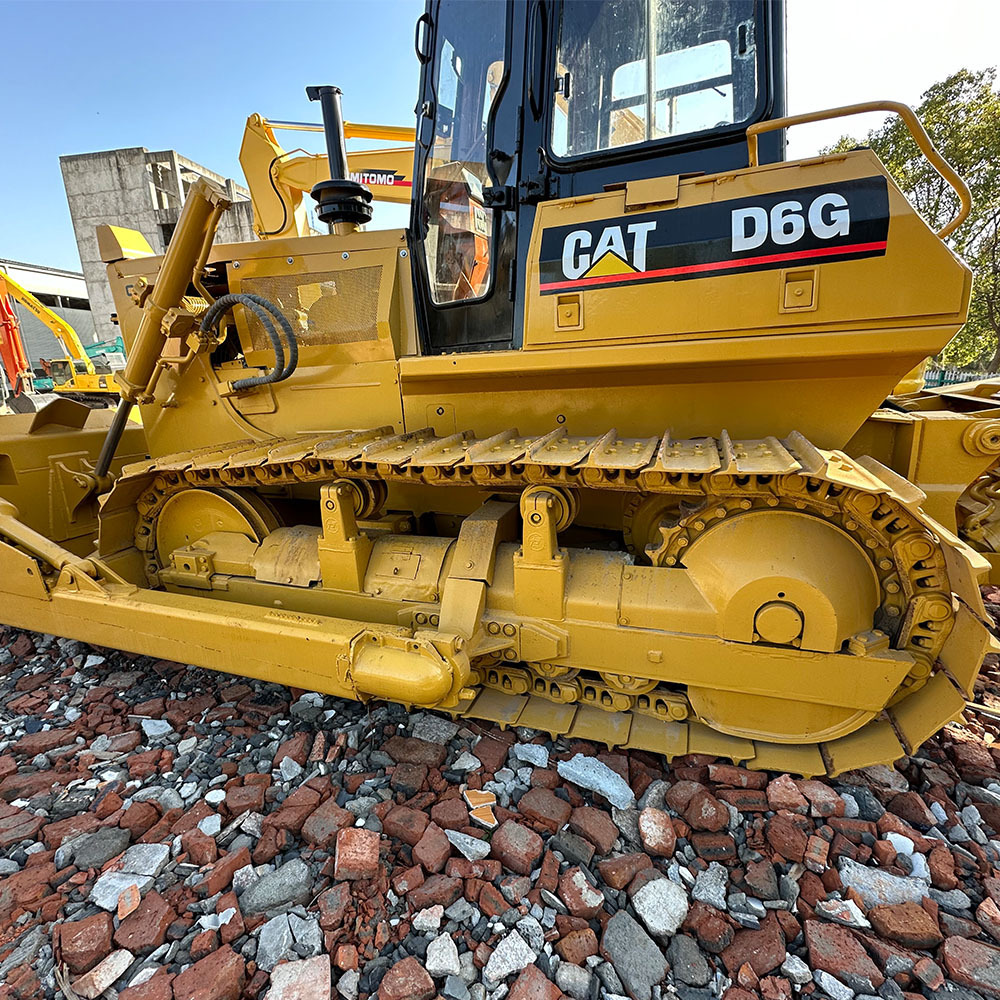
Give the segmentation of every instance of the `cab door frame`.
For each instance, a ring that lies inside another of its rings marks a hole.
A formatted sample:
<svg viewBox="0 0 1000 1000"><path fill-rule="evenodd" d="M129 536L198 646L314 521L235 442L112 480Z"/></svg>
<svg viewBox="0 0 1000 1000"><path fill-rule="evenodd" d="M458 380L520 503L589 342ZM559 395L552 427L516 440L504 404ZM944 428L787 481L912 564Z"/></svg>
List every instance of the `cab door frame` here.
<svg viewBox="0 0 1000 1000"><path fill-rule="evenodd" d="M514 347L516 248L519 208L518 199L511 196L507 185L515 183L520 169L521 98L523 93L525 4L507 0L503 79L489 112L487 123L487 173L491 183L483 186L484 205L493 217L489 280L486 292L478 298L442 303L434 303L423 242L428 230L423 185L434 137L437 94L436 90L442 26L441 9L449 0L429 0L426 12L418 23L418 39L421 23L427 27L424 52L418 42L418 57L422 63L417 115L413 197L409 235L421 352L429 354L508 350ZM473 4L466 2L462 5L469 11Z"/></svg>

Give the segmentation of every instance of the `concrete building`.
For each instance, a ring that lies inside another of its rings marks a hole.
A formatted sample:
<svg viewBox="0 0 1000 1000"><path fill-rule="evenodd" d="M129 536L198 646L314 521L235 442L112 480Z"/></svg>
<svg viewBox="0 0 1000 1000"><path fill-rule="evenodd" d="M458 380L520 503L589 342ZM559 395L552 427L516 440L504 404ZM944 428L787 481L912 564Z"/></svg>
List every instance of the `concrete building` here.
<svg viewBox="0 0 1000 1000"><path fill-rule="evenodd" d="M252 207L247 189L170 150L152 152L142 147L129 148L60 157L62 174L96 329L98 340L111 340L119 332L110 319L115 309L106 275L106 267L98 253L96 227L100 224L120 225L141 232L156 253L163 253L177 223L182 205L190 186L200 177L206 177L224 187L234 204L224 215L217 236L219 242L231 243L255 240L252 225Z"/></svg>
<svg viewBox="0 0 1000 1000"><path fill-rule="evenodd" d="M83 273L4 259L0 259L0 268L73 327L84 344L93 344L97 340ZM65 352L49 329L27 309L15 301L14 306L17 315L26 352L33 368L38 369L40 360L65 357Z"/></svg>

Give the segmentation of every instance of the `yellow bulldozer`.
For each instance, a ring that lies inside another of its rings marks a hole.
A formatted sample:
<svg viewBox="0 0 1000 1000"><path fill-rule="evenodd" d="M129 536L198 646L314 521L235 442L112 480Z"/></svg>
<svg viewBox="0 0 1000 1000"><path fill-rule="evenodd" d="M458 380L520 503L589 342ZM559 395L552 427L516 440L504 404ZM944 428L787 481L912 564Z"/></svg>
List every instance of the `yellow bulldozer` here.
<svg viewBox="0 0 1000 1000"><path fill-rule="evenodd" d="M194 184L164 257L135 256L110 230L101 239L128 356L115 417L62 400L4 434L0 449L0 565L5 623L357 699L380 698L667 756L697 752L809 776L899 759L961 713L993 636L979 591L990 564L958 531L979 515L981 548L989 549L989 471L1000 453L995 385L888 398L904 377L946 344L966 319L972 275L942 242L969 213L969 193L905 105L879 103L785 117L782 5L744 0L607 0L603 3L432 0L416 26L421 79L415 130L411 221L407 230L367 231L373 192L350 173L338 89L308 88L322 110L329 168L311 191L329 235L282 236L230 246L213 243L226 195L205 179ZM938 234L927 228L870 149L784 161L784 129L869 109L898 113L954 195L955 218ZM127 418L139 406L145 433Z"/></svg>

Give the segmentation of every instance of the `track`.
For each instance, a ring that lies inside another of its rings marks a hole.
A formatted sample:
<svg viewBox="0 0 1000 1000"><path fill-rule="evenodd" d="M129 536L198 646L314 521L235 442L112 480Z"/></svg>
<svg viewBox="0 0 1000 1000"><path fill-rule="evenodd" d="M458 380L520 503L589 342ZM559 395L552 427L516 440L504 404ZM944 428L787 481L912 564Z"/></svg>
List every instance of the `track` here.
<svg viewBox="0 0 1000 1000"><path fill-rule="evenodd" d="M503 646L485 628L470 650L478 690L453 713L675 757L689 752L723 756L756 768L833 775L855 767L898 759L960 714L991 641L978 588L978 563L966 546L920 512L921 492L878 463L816 448L796 432L784 440L734 441L724 433L719 439L621 438L614 429L599 437L575 437L560 429L538 438L523 438L512 429L479 441L470 435L435 436L429 429L401 434L383 429L308 436L265 444L245 441L128 466L103 507L102 519L133 516L135 545L144 554L147 577L154 586L159 568L155 550L156 520L168 499L189 488L238 490L348 480L368 483L397 482L507 490L536 486L627 492L624 533L653 566L688 568L728 536L746 553L748 516L767 517L769 525L802 522L822 546L828 537L846 538L868 559L877 584L876 629L853 638L847 650L824 654L864 690L895 649L913 658L876 705L843 714L817 703L823 677L801 677L802 690L786 692L788 700L744 693L723 675L707 676L700 685L673 675L669 662L658 672L645 663L627 676L555 664L517 664L503 658ZM787 732L773 732L757 720L773 718L786 705L792 716ZM770 656L767 645L756 645L752 655L763 671Z"/></svg>

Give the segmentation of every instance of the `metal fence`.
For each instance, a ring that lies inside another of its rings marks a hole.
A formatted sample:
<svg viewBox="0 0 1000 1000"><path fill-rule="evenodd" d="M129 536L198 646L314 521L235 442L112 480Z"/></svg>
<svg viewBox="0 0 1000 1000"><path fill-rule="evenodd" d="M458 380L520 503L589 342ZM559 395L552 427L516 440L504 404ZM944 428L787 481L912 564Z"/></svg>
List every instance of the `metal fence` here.
<svg viewBox="0 0 1000 1000"><path fill-rule="evenodd" d="M1000 378L1000 374L993 372L971 371L953 368L943 369L932 369L928 368L924 376L925 385L932 388L956 383L979 380L991 380Z"/></svg>

